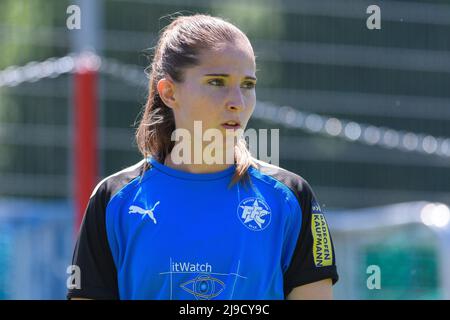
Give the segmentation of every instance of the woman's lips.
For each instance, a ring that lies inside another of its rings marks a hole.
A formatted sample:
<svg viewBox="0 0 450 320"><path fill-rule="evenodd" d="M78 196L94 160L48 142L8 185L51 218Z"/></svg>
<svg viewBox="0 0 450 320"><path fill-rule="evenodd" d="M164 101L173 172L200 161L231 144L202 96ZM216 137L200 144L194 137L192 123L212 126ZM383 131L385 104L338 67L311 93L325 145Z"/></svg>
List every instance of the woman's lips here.
<svg viewBox="0 0 450 320"><path fill-rule="evenodd" d="M240 129L241 127L241 125L239 124L234 125L222 124L222 127L226 129Z"/></svg>

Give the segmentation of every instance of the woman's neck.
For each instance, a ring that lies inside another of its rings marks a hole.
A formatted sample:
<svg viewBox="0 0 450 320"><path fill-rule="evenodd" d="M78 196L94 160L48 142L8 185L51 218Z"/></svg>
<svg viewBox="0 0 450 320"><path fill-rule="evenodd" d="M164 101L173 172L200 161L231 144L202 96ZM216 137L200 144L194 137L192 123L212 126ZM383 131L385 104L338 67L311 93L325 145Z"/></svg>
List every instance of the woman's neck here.
<svg viewBox="0 0 450 320"><path fill-rule="evenodd" d="M191 173L212 173L222 171L229 168L234 164L223 163L225 164L208 164L204 163L198 164L187 164L185 163L177 164L172 161L171 152L166 157L164 161L164 165L174 169Z"/></svg>

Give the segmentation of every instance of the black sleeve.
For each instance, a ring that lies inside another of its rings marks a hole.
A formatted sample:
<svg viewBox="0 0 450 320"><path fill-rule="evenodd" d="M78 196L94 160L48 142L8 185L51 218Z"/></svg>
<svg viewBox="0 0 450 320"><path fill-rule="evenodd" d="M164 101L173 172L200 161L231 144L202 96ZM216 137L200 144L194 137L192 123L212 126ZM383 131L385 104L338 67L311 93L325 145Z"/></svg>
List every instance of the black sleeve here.
<svg viewBox="0 0 450 320"><path fill-rule="evenodd" d="M338 280L338 277L336 265L334 247L329 229L323 213L311 187L304 179L300 178L295 184L290 184L293 190L301 207L302 215L302 220L301 227L295 250L288 268L284 275L284 288L285 296L287 296L293 288L325 279L331 278L334 285Z"/></svg>
<svg viewBox="0 0 450 320"><path fill-rule="evenodd" d="M103 182L94 192L90 199L83 219L73 255L72 264L79 267L80 275L80 288L69 289L67 296L68 299L79 297L93 299L119 299L116 269L108 242L106 231L106 223L105 218L106 206L109 200L109 196L106 187L107 183Z"/></svg>

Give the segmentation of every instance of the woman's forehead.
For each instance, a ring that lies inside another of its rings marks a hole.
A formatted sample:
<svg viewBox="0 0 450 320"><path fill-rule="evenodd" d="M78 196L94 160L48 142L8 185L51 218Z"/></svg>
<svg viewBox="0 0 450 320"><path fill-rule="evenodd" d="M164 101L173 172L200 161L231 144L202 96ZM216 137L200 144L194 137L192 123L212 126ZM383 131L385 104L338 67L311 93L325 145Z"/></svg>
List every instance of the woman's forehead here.
<svg viewBox="0 0 450 320"><path fill-rule="evenodd" d="M255 73L255 59L252 47L243 41L236 41L238 42L229 43L229 42L217 45L217 47L213 49L202 49L199 54L199 63L196 67L197 71L201 73L205 72L208 73L225 73L233 71L240 73Z"/></svg>

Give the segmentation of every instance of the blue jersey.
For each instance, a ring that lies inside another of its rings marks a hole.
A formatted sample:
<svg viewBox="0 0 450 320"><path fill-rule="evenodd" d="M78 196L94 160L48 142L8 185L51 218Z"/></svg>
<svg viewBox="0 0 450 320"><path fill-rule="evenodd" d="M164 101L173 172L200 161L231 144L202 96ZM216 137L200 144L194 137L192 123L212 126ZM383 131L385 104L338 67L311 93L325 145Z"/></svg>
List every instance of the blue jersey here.
<svg viewBox="0 0 450 320"><path fill-rule="evenodd" d="M73 264L80 268L81 287L69 290L68 297L81 297L97 299L165 299L190 300L221 299L284 299L294 287L329 278L335 283L338 278L332 241L325 218L310 186L302 177L281 168L256 160L256 166L248 168L246 181L229 186L236 167L213 173L195 174L173 169L158 162L150 157L133 166L108 177L98 184L91 197L83 220L73 258Z"/></svg>

